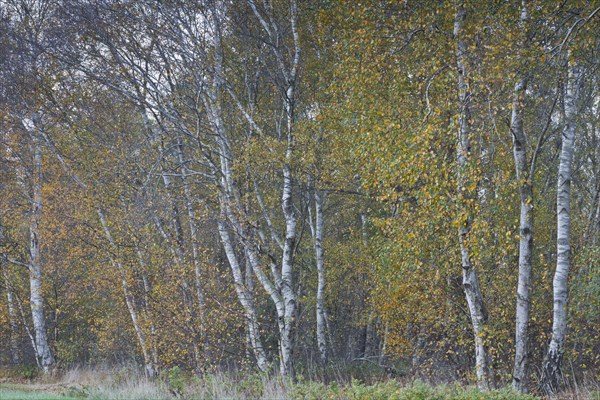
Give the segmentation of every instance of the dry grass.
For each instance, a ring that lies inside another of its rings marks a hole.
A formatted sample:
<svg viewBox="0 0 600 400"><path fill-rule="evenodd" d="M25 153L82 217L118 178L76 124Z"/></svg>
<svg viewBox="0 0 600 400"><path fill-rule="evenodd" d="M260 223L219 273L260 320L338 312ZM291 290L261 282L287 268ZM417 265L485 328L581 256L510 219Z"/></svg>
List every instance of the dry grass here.
<svg viewBox="0 0 600 400"><path fill-rule="evenodd" d="M412 399L416 396L421 399L450 399L459 398L464 400L481 399L533 399L532 396L519 396L512 392L505 390L484 395L471 388L465 388L455 385L432 386L424 383L411 383L409 379L399 381L391 379L363 384L356 380L342 380L329 384L319 383L319 379L307 380L300 383L293 383L289 380L278 376L250 373L239 375L217 372L200 377L175 369L164 371L157 379L148 379L139 368L132 366L112 367L99 366L93 367L74 368L55 376L45 377L29 383L19 382L14 389L9 383L0 385L6 395L10 389L38 395L49 394L92 400L163 400L186 399L210 400L237 399L241 400L254 399L318 399L327 398L338 399L369 398L386 399L390 398L403 399ZM600 384L589 377L583 381L567 383L567 388L552 400L600 400Z"/></svg>

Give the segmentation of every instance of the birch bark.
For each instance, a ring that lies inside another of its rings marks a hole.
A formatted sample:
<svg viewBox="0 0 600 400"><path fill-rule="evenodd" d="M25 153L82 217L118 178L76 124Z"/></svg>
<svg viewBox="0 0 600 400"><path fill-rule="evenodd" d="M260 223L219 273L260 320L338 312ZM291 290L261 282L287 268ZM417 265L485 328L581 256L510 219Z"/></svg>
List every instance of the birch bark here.
<svg viewBox="0 0 600 400"><path fill-rule="evenodd" d="M293 205L293 182L291 162L294 149L294 134L296 85L301 51L297 26L297 2L293 0L290 3L290 25L292 36L292 47L289 51L290 59L288 66L284 61L284 52L277 46L272 47L272 53L275 59L281 79L280 88L283 96L283 105L285 113L284 132L278 131L278 137L286 139L286 148L282 171L283 175L283 184L281 198L281 206L285 224L280 273L276 271L276 267L272 268L274 281L281 284L276 285L261 272L258 263L253 263L254 269L259 281L270 295L278 311L280 367L281 375L293 375L293 361L292 357L293 343L293 337L292 333L297 302L297 295L294 280L293 271L295 247L296 243L297 218ZM280 31L273 15L270 4L265 6L264 15L253 0L248 0L249 5L272 44L281 43ZM240 103L235 99L238 106L252 127L259 128L252 116L241 107ZM255 252L254 248L248 249L251 254Z"/></svg>
<svg viewBox="0 0 600 400"><path fill-rule="evenodd" d="M533 248L533 189L532 178L527 153L527 140L523 126L523 105L527 83L525 79L521 79L515 85L513 96L513 101L511 123L511 129L513 144L513 152L520 199L519 261L519 270L516 305L515 355L512 385L515 390L525 391L528 356L528 330L531 301L530 297L531 287L532 256Z"/></svg>
<svg viewBox="0 0 600 400"><path fill-rule="evenodd" d="M458 235L461 253L463 286L470 314L475 344L476 367L477 385L482 390L489 390L488 363L488 354L485 342L485 329L488 319L488 313L481 293L477 271L472 264L468 237L471 231L472 217L468 198L469 194L467 188L471 146L470 142L471 128L471 113L470 109L471 95L467 81L466 66L466 59L467 45L462 35L466 13L463 1L459 0L456 4L456 13L454 27L454 35L457 47L456 59L458 74L458 91L461 110L459 118L459 134L457 150L457 174L459 205L459 224Z"/></svg>
<svg viewBox="0 0 600 400"><path fill-rule="evenodd" d="M557 392L560 386L562 360L565 349L565 340L567 331L568 279L570 264L571 249L570 242L570 194L572 171L572 165L576 132L577 104L581 75L580 67L569 63L568 68L568 77L564 104L565 114L565 125L562 135L562 144L559 163L557 189L557 262L553 282L553 321L551 341L542 366L542 375L540 386L546 394L553 394Z"/></svg>
<svg viewBox="0 0 600 400"><path fill-rule="evenodd" d="M48 341L46 329L46 322L43 309L42 276L42 263L40 249L40 231L39 226L42 213L42 149L36 134L31 135L33 155L32 190L29 230L29 266L30 288L30 301L35 337L35 341L36 357L44 373L49 373L55 362ZM36 129L39 123L37 113L33 118Z"/></svg>
<svg viewBox="0 0 600 400"><path fill-rule="evenodd" d="M231 165L234 157L229 136L224 122L221 104L225 84L223 74L221 39L221 17L214 3L211 12L211 25L214 30L212 40L214 53L213 66L213 82L204 99L210 123L214 131L219 155L221 177L218 183L220 190L219 203L222 219L219 223L220 236L225 249L236 284L236 291L248 319L249 338L254 342L254 352L260 368L266 368L267 364L264 349L261 344L256 319L256 311L245 288L240 265L229 229L233 229L235 236L252 268L257 279L271 298L276 309L279 338L279 352L280 370L283 375L293 375L292 357L293 339L292 331L296 306L296 294L293 276L293 266L296 237L296 217L293 206L293 184L291 162L294 141L292 131L294 116L294 103L296 78L300 53L297 47L289 68L284 64L282 52L278 48L272 49L283 80L282 87L285 116L283 132L278 131L278 137L287 141L284 163L282 168L283 180L281 196L281 208L285 224L285 235L279 243L282 252L279 266L273 257L271 264L271 276L264 272L261 265L261 248L258 242L258 237L266 237L259 229L246 227L243 220L245 212L240 199L240 193L234 178ZM274 45L281 42L278 29L271 14L270 5L265 4L269 18L265 19L253 1L247 1ZM261 131L253 118L244 108L231 88L227 87L228 92L253 129ZM299 39L296 27L297 11L295 1L291 8L294 43L297 44ZM270 231L273 225L269 224Z"/></svg>
<svg viewBox="0 0 600 400"><path fill-rule="evenodd" d="M268 370L269 365L264 346L263 346L257 319L257 315L252 296L245 284L242 274L241 266L237 255L228 229L225 224L226 216L222 213L221 217L218 223L219 234L233 275L235 288L238 299L243 308L246 321L247 334L255 357L259 368L263 372Z"/></svg>
<svg viewBox="0 0 600 400"><path fill-rule="evenodd" d="M515 354L512 384L513 388L522 392L526 392L526 387L528 356L528 332L531 303L530 295L533 252L533 176L535 169L535 153L529 161L527 151L527 137L524 130L524 104L527 87L527 79L521 72L514 87L511 121L510 127L513 145L513 153L520 203L519 253L515 327ZM528 17L527 1L523 0L520 21L523 31Z"/></svg>
<svg viewBox="0 0 600 400"><path fill-rule="evenodd" d="M320 356L320 360L323 365L327 364L328 355L327 351L326 328L327 323L325 305L325 276L324 261L323 238L323 227L324 223L323 216L324 193L315 188L315 242L314 242L318 282L317 286L316 303L317 342Z"/></svg>
<svg viewBox="0 0 600 400"><path fill-rule="evenodd" d="M210 125L215 135L216 146L219 154L219 168L220 177L216 182L220 192L218 199L220 211L220 217L218 223L219 234L232 274L237 297L244 311L247 333L258 368L262 371L267 371L269 367L268 359L262 341L253 296L246 286L235 244L228 227L232 225L236 233L241 233L241 227L231 207L241 209L237 192L231 168L232 153L223 118L221 104L223 93L223 66L221 42L221 16L219 10L219 4L212 4L209 15L212 32L212 43L214 54L212 83L203 99Z"/></svg>

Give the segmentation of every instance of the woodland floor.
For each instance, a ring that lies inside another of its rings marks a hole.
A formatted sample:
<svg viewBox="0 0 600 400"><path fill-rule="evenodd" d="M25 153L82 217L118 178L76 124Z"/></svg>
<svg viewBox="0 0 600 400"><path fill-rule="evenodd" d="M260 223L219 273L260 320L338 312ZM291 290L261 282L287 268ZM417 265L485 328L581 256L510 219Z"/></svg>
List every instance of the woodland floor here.
<svg viewBox="0 0 600 400"><path fill-rule="evenodd" d="M287 399L319 400L323 399L344 400L358 399L373 400L540 400L545 398L531 395L523 395L506 388L483 393L470 386L465 387L458 384L431 386L418 380L408 380L403 382L393 379L365 384L355 379L347 383L332 383L326 384L310 380L294 383L279 378L255 374L234 378L225 374L208 375L203 378L182 379L171 376L148 380L130 370L123 371L117 370L72 370L59 377L48 378L40 377L30 380L14 377L0 376L0 400L166 400L189 399L235 400L252 399L274 400ZM600 400L600 393L598 386L570 389L551 400Z"/></svg>

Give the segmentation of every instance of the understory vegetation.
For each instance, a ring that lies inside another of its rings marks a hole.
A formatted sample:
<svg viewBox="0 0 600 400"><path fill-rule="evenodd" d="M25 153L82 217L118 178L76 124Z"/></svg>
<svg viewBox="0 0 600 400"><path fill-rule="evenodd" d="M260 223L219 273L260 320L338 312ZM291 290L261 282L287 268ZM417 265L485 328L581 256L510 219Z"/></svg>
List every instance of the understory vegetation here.
<svg viewBox="0 0 600 400"><path fill-rule="evenodd" d="M349 370L325 371L308 376L299 375L295 381L279 376L271 376L261 373L229 374L220 373L208 374L202 377L185 372L176 367L150 380L136 366L124 366L120 368L76 368L63 373L60 377L46 377L30 380L25 384L19 370L3 370L1 379L19 383L0 383L0 397L4 400L73 400L78 399L101 400L164 400L181 398L214 400L233 399L261 399L320 400L324 399L347 400L357 399L382 400L537 400L536 396L519 393L513 389L507 388L484 392L474 387L467 387L456 384L441 384L435 385L412 378L391 379L382 371L356 369L353 374ZM560 399L579 400L596 400L600 394L598 385L588 385L579 387L571 387L563 392Z"/></svg>

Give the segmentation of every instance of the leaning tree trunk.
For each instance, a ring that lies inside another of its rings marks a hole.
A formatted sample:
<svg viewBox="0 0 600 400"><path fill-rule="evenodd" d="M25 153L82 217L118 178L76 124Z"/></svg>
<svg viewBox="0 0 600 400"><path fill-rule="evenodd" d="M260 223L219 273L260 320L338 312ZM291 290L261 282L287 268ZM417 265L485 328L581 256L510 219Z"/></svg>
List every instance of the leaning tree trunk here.
<svg viewBox="0 0 600 400"><path fill-rule="evenodd" d="M457 177L459 202L458 207L459 228L458 233L461 254L463 285L470 315L475 343L476 367L477 385L482 390L489 390L488 365L487 349L484 342L485 328L488 318L488 313L481 292L477 272L471 261L468 237L471 231L472 219L471 211L472 195L468 189L469 184L468 177L470 150L470 99L471 95L466 78L465 62L467 45L462 36L464 21L466 12L463 1L458 0L454 28L454 35L457 42L458 89L461 111L459 119L459 136L457 152Z"/></svg>
<svg viewBox="0 0 600 400"><path fill-rule="evenodd" d="M218 167L220 176L215 182L220 192L218 197L219 201L220 216L218 222L218 231L232 274L237 297L243 309L246 322L247 336L258 367L263 372L268 370L269 364L266 351L263 345L253 295L245 285L245 281L242 271L240 260L230 228L234 230L236 234L241 234L241 225L237 219L236 210L232 210L232 206L238 208L239 198L233 177L231 165L232 159L232 150L225 125L221 106L224 84L221 42L221 29L222 17L218 10L218 4L213 3L209 15L209 21L213 29L212 42L214 54L212 83L209 87L203 99L210 125L214 133L216 145L219 155Z"/></svg>
<svg viewBox="0 0 600 400"><path fill-rule="evenodd" d="M42 276L42 267L40 249L40 232L39 227L42 211L42 155L41 146L35 134L32 134L33 148L32 198L31 204L29 228L29 253L30 301L35 337L36 358L38 359L39 364L45 373L49 372L55 362L48 341L46 330L46 322L43 309ZM34 116L34 121L37 129L37 116Z"/></svg>
<svg viewBox="0 0 600 400"><path fill-rule="evenodd" d="M121 279L121 287L128 311L141 349L144 362L145 371L148 377L154 377L156 369L152 358L149 353L145 333L140 323L135 304L135 299L131 292L127 278L125 269L119 258L119 250L117 245L113 238L111 233L103 211L99 208L97 212L105 235L111 249L109 252L111 261Z"/></svg>
<svg viewBox="0 0 600 400"><path fill-rule="evenodd" d="M258 322L257 313L252 294L248 289L243 278L241 266L237 255L228 228L227 230L225 212L222 211L218 225L219 233L232 273L234 280L234 285L238 299L243 308L246 325L248 340L257 363L258 368L264 372L268 370L269 364L264 346L263 346ZM225 206L221 205L222 209Z"/></svg>
<svg viewBox="0 0 600 400"><path fill-rule="evenodd" d="M579 89L580 74L579 67L569 64L568 77L564 107L566 123L562 136L562 146L560 156L557 187L557 263L553 283L553 294L554 298L552 336L548 350L543 363L540 386L545 393L552 394L556 393L560 387L561 365L563 357L567 327L568 277L570 266L570 193L576 125L577 101Z"/></svg>

